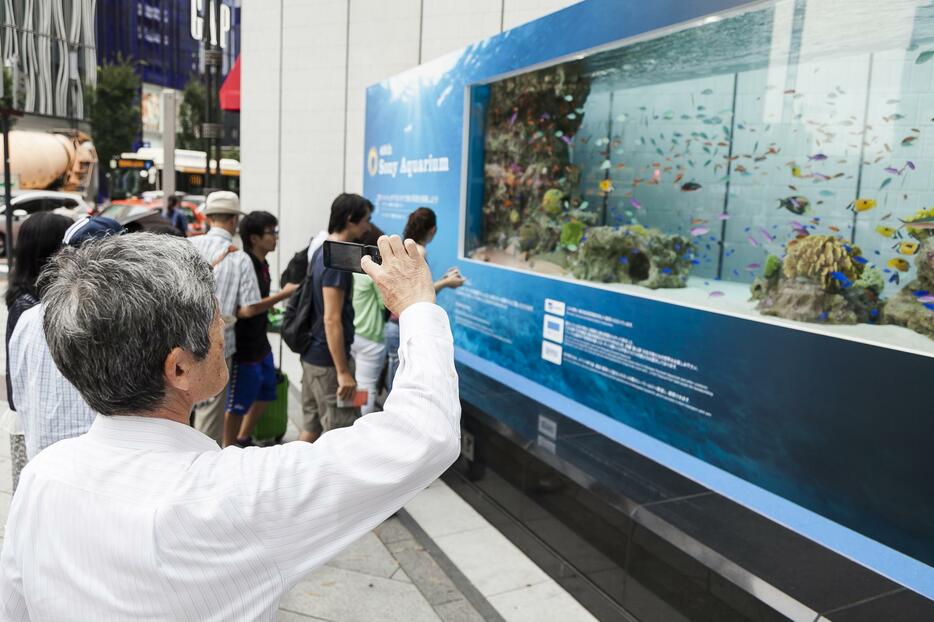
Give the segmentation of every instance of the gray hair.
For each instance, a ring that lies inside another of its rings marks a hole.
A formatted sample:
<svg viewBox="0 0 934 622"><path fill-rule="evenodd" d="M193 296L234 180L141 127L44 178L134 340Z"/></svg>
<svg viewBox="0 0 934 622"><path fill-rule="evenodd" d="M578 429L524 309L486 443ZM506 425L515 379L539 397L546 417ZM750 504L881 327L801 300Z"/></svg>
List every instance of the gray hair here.
<svg viewBox="0 0 934 622"><path fill-rule="evenodd" d="M52 358L64 377L72 383L92 409L104 415L124 415L156 410L165 399L164 361L173 348L178 347L190 352L200 361L210 350L210 328L216 310L213 271L188 240L147 233L137 233L91 241L78 249L66 248L52 258L40 278L40 289L45 307L44 330Z"/></svg>

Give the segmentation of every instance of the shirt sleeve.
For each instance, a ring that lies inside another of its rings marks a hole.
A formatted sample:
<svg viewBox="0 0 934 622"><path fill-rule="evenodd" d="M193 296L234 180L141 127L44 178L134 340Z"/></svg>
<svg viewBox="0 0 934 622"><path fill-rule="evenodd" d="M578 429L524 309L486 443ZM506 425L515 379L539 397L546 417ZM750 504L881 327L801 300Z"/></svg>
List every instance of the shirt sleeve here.
<svg viewBox="0 0 934 622"><path fill-rule="evenodd" d="M353 274L349 272L325 267L321 274L321 286L342 289L349 292L352 288L353 280Z"/></svg>
<svg viewBox="0 0 934 622"><path fill-rule="evenodd" d="M243 307L258 303L261 299L258 283L251 259L246 255L246 251L228 255L228 258L235 257L238 261L238 273L239 277L237 307Z"/></svg>
<svg viewBox="0 0 934 622"><path fill-rule="evenodd" d="M21 538L12 537L6 529L2 553L0 553L0 620L9 621L26 621L30 619L24 592L20 554ZM17 498L15 494L11 506L10 515L7 520L7 526L17 520ZM22 493L19 498L23 497Z"/></svg>
<svg viewBox="0 0 934 622"><path fill-rule="evenodd" d="M419 303L405 310L401 318L400 366L384 411L363 416L350 427L329 431L313 444L294 442L266 449L225 449L226 457L238 462L244 503L241 507L248 529L256 534L290 586L387 518L447 469L459 455L460 406L453 354L453 341L446 313L435 304Z"/></svg>

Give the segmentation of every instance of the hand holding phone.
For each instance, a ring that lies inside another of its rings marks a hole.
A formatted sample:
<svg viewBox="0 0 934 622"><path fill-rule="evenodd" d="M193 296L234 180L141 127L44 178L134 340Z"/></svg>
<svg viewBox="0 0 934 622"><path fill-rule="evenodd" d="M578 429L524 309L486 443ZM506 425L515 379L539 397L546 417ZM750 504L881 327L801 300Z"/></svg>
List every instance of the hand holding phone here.
<svg viewBox="0 0 934 622"><path fill-rule="evenodd" d="M345 271L364 273L361 264L362 256L369 256L377 265L382 263L379 247L348 242L328 241L324 242L323 250L325 267Z"/></svg>

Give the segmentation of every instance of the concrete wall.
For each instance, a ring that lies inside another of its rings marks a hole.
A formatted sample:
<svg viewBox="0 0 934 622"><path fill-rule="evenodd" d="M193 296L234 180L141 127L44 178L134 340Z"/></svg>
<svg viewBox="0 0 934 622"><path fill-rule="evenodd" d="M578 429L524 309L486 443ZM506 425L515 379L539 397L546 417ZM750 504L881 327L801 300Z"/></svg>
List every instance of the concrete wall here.
<svg viewBox="0 0 934 622"><path fill-rule="evenodd" d="M245 211L263 209L279 215L281 232L279 257L269 257L275 272L318 231L326 226L331 201L337 193L363 191L365 89L368 85L479 40L573 4L570 0L242 0L241 157L243 168L241 196Z"/></svg>

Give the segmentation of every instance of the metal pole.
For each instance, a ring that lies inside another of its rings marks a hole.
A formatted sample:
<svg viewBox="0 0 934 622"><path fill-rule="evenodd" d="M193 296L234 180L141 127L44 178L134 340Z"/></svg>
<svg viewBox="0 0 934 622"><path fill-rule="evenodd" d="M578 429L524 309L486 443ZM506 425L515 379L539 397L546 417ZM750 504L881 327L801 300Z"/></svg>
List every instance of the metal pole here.
<svg viewBox="0 0 934 622"><path fill-rule="evenodd" d="M4 110L2 115L3 125L4 173L5 214L6 226L6 250L8 266L8 270L12 271L14 264L13 217L10 158L9 139L9 135L10 117L8 111Z"/></svg>
<svg viewBox="0 0 934 622"><path fill-rule="evenodd" d="M172 89L164 89L162 95L163 141L163 159L162 186L164 194L164 205L168 205L169 198L175 194L176 185L175 172L176 116L176 92Z"/></svg>
<svg viewBox="0 0 934 622"><path fill-rule="evenodd" d="M223 113L220 107L219 89L221 84L222 57L219 57L214 68L214 82L213 86L216 99L215 111L217 115L217 122L219 131L215 137L215 187L221 187L222 181L220 166L221 154L221 147L223 132ZM221 29L221 17L223 0L217 0L217 7L214 13L215 25L215 31L217 36L216 49L221 56L223 54L224 46L222 42L223 33Z"/></svg>

